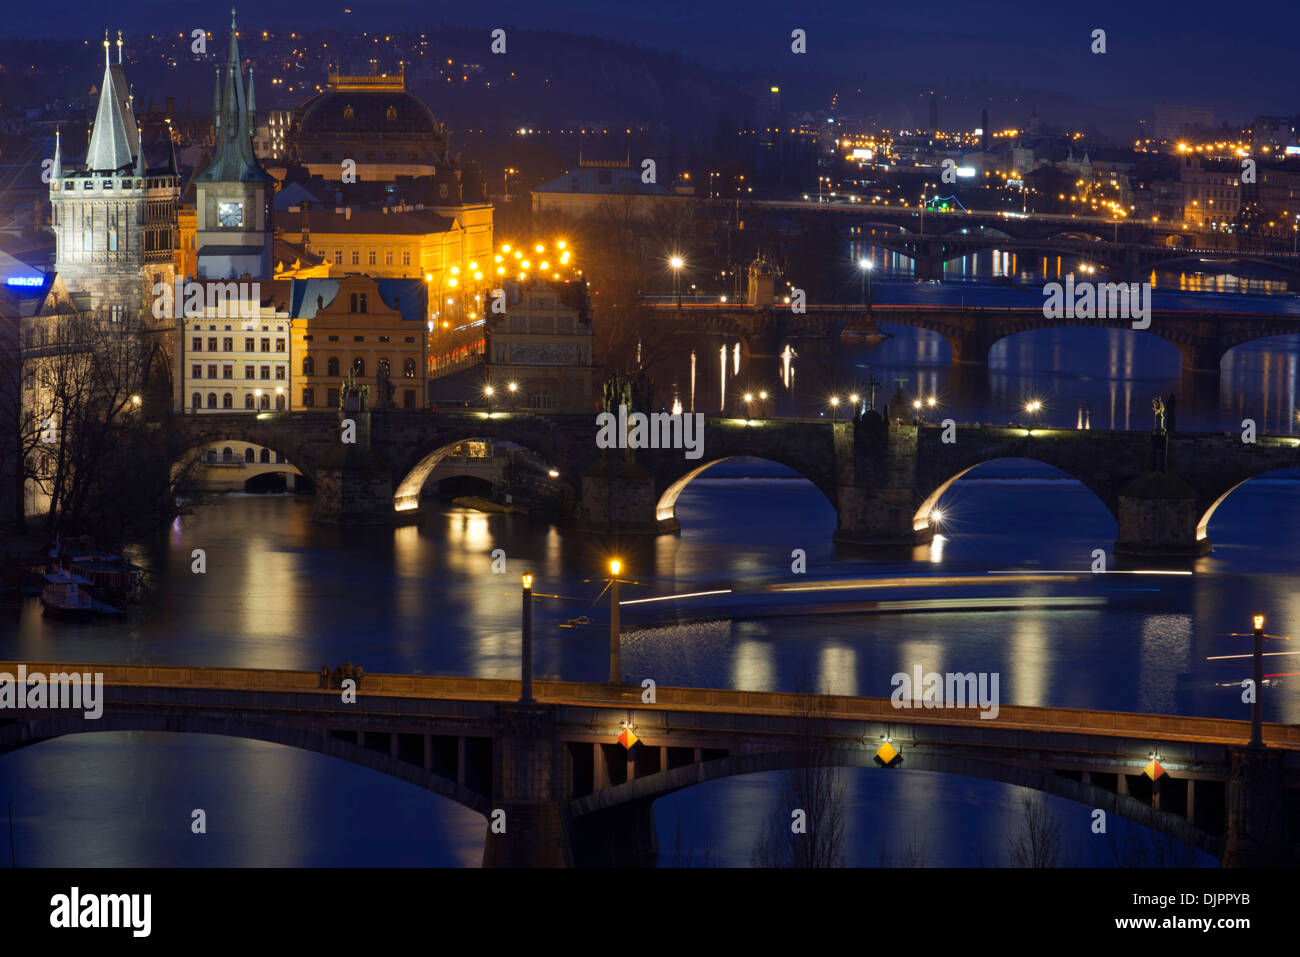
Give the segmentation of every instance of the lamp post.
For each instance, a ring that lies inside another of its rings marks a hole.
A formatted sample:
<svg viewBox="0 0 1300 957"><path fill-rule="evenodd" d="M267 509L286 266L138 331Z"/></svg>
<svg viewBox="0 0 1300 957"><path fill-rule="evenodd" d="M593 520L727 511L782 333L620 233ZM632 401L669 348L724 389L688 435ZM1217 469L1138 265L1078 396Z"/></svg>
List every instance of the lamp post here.
<svg viewBox="0 0 1300 957"><path fill-rule="evenodd" d="M838 410L839 400L838 396L832 396L830 399L830 404L832 408L832 416L833 424L836 420L836 415Z"/></svg>
<svg viewBox="0 0 1300 957"><path fill-rule="evenodd" d="M517 404L517 398L518 384L514 381L508 382L508 389L510 400L511 411L515 411Z"/></svg>
<svg viewBox="0 0 1300 957"><path fill-rule="evenodd" d="M489 415L493 414L494 408L493 399L495 392L494 388L490 384L484 387L484 394L488 401Z"/></svg>
<svg viewBox="0 0 1300 957"><path fill-rule="evenodd" d="M1263 748L1262 731L1262 650L1264 615L1256 614L1253 619L1252 679L1253 679L1254 696L1251 708L1251 733L1249 748Z"/></svg>
<svg viewBox="0 0 1300 957"><path fill-rule="evenodd" d="M619 584L618 575L621 569L621 560L614 559L609 562L611 603L610 618L610 674L609 683L617 685L622 683L620 646L619 597Z"/></svg>
<svg viewBox="0 0 1300 957"><path fill-rule="evenodd" d="M1025 408L1026 413L1031 417L1031 427L1037 424L1037 416L1043 406L1041 400L1032 400L1026 403Z"/></svg>
<svg viewBox="0 0 1300 957"><path fill-rule="evenodd" d="M860 396L855 393L849 395L849 399L852 409L851 416L855 421L858 417L859 411Z"/></svg>
<svg viewBox="0 0 1300 957"><path fill-rule="evenodd" d="M870 306L870 275L873 268L873 262L869 259L864 257L859 260L862 282L862 297L865 306Z"/></svg>
<svg viewBox="0 0 1300 957"><path fill-rule="evenodd" d="M677 302L677 307L680 311L682 305L680 287L680 271L684 264L684 260L678 255L674 255L669 259L669 264L673 271L674 279L674 292Z"/></svg>
<svg viewBox="0 0 1300 957"><path fill-rule="evenodd" d="M522 636L521 691L519 702L530 703L534 701L532 690L532 584L533 576L525 573L522 577Z"/></svg>

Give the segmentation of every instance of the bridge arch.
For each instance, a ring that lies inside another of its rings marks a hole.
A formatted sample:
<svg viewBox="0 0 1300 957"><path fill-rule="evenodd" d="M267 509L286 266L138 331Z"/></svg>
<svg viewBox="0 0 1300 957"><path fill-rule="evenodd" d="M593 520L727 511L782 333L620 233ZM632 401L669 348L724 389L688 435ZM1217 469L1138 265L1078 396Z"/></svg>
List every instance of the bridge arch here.
<svg viewBox="0 0 1300 957"><path fill-rule="evenodd" d="M1117 521L1117 503L1112 503L1106 491L1093 487L1088 483L1055 464L1040 458L1035 458L1013 453L993 456L965 467L941 483L922 500L913 517L913 532L923 532L940 528L944 520L942 516L936 514L940 500L958 480L992 461L1010 462L1015 461L1031 462L1048 468L1082 485L1089 490Z"/></svg>
<svg viewBox="0 0 1300 957"><path fill-rule="evenodd" d="M429 477L442 461L451 456L457 447L469 442L480 441L498 443L512 443L521 446L549 464L552 471L558 472L552 479L564 488L567 495L574 492L572 477L565 475L551 459L551 453L526 437L511 433L507 436L497 435L470 434L450 441L439 441L438 446L419 455L405 470L403 476L394 491L392 508L399 513L417 509L422 491Z"/></svg>
<svg viewBox="0 0 1300 957"><path fill-rule="evenodd" d="M675 511L677 502L683 492L690 483L715 465L733 458L747 457L773 463L790 469L819 490L827 500L833 509L838 509L838 505L832 494L813 478L805 474L797 464L777 460L766 455L742 453L722 456L692 468L669 483L660 494L656 506L656 518L661 527L674 527L677 521Z"/></svg>
<svg viewBox="0 0 1300 957"><path fill-rule="evenodd" d="M1030 789L1075 801L1091 808L1100 808L1189 845L1220 859L1226 846L1223 838L1195 827L1178 815L1157 810L1130 795L1122 795L1044 770L1035 770L1021 765L935 751L923 753L904 751L903 769L974 777ZM794 770L811 766L849 768L877 768L873 750L867 749L832 748L811 752L805 749L742 754L654 773L572 801L569 812L575 817L602 812L639 800L653 800L672 792L709 781L762 772Z"/></svg>
<svg viewBox="0 0 1300 957"><path fill-rule="evenodd" d="M1276 469L1270 469L1242 479L1225 490L1214 499L1199 519L1196 529L1196 537L1197 541L1208 539L1208 526L1214 515L1223 503L1238 489L1255 479L1281 472L1296 472L1295 467L1285 467Z"/></svg>
<svg viewBox="0 0 1300 957"><path fill-rule="evenodd" d="M0 731L0 755L67 735L93 732L138 731L210 734L272 743L328 755L402 779L431 791L486 816L491 808L489 799L454 780L411 762L317 730L241 720L233 716L191 715L156 715L106 708L98 719L90 720L79 714L56 714L10 725Z"/></svg>
<svg viewBox="0 0 1300 957"><path fill-rule="evenodd" d="M314 487L316 479L313 469L279 447L280 443L268 444L272 437L242 433L238 430L217 430L197 444L191 446L173 461L173 472L188 466L218 470L228 468L237 471L229 477L247 482L264 475L283 473L303 477ZM213 488L227 488L231 486L218 482ZM253 452L254 445L261 451Z"/></svg>

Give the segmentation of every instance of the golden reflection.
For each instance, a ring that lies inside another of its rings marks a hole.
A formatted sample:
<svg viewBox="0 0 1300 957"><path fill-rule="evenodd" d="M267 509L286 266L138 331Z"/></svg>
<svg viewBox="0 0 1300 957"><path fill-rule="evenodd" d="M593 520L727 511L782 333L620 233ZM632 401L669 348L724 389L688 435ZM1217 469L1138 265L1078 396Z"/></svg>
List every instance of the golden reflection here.
<svg viewBox="0 0 1300 957"><path fill-rule="evenodd" d="M733 658L731 687L742 690L765 691L776 690L773 684L773 677L775 670L773 659L773 644L769 641L762 641L751 638L744 638L736 644Z"/></svg>

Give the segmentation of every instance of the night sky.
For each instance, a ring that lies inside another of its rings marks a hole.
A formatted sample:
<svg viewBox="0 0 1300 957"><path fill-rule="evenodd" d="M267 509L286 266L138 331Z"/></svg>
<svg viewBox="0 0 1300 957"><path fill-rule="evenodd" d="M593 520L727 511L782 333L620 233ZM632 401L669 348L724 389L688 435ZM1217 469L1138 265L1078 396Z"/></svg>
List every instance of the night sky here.
<svg viewBox="0 0 1300 957"><path fill-rule="evenodd" d="M830 76L888 79L919 87L976 81L1064 94L1109 110L1133 113L1159 102L1211 106L1218 118L1247 121L1257 114L1293 114L1300 110L1300 83L1295 49L1300 31L1300 7L1292 0L1266 0L1241 6L1198 0L1174 3L1137 3L1093 9L1055 3L1032 4L994 0L960 3L938 0L921 4L795 3L790 0L658 0L642 2L499 0L473 4L399 0L349 0L316 6L296 0L263 0L245 7L241 18L248 29L345 26L358 32L405 26L434 29L440 25L484 28L484 54L492 27L541 29L604 37L682 54L706 66L724 70L770 69L788 77L803 69ZM101 36L104 27L128 31L199 26L224 34L230 9L222 3L181 2L105 4L88 0L60 0L42 5L11 5L0 25L0 36ZM808 31L809 55L797 58L789 51L789 33L796 26ZM1089 52L1091 30L1107 29L1108 51L1103 57Z"/></svg>

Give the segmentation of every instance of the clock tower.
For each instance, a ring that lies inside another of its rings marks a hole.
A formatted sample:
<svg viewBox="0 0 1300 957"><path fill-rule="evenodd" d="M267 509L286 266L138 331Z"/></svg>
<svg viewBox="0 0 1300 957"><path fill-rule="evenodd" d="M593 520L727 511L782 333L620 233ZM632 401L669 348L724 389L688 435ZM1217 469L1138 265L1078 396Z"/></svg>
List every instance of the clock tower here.
<svg viewBox="0 0 1300 957"><path fill-rule="evenodd" d="M218 68L214 100L214 126L215 156L210 166L196 177L196 213L197 279L272 279L273 216L272 211L273 178L259 163L253 151L255 108L252 67L248 71L246 85L239 55L235 20L232 8L230 47L226 69Z"/></svg>

